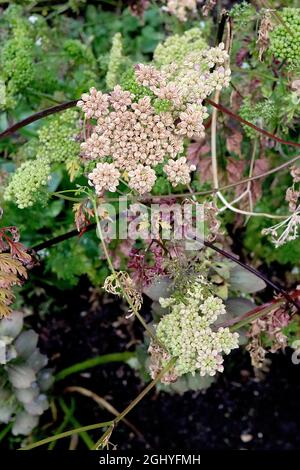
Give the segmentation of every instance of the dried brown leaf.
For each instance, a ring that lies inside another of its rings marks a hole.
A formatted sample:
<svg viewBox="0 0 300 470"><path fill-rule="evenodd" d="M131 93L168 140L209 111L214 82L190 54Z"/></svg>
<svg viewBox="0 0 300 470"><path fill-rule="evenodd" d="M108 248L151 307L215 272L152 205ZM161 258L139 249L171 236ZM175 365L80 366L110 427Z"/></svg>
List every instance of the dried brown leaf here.
<svg viewBox="0 0 300 470"><path fill-rule="evenodd" d="M226 166L228 183L230 184L235 183L239 181L243 178L243 174L245 169L245 161L243 160L239 160L232 157L228 157L230 158L227 158L227 162Z"/></svg>
<svg viewBox="0 0 300 470"><path fill-rule="evenodd" d="M234 153L240 157L241 158L242 158L241 149L241 145L243 138L242 133L235 129L233 129L232 134L226 138L226 146L229 153Z"/></svg>

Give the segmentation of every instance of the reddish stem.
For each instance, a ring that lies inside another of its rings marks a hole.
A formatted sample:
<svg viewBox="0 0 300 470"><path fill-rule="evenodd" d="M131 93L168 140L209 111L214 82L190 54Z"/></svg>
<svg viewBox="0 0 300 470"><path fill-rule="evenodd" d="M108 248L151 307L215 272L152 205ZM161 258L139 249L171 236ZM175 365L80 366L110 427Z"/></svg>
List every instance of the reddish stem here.
<svg viewBox="0 0 300 470"><path fill-rule="evenodd" d="M222 112L225 113L234 119L254 129L258 132L282 144L287 145L293 146L299 148L300 148L300 144L295 142L287 141L286 141L267 131L259 127L244 119L238 115L234 113L229 109L225 107L220 104L218 104L211 100L207 98L205 101Z"/></svg>
<svg viewBox="0 0 300 470"><path fill-rule="evenodd" d="M21 128L26 126L31 123L43 118L49 115L59 112L72 107L76 106L78 100L74 100L46 109L30 116L8 128L0 134L0 139L12 134ZM238 115L227 108L207 98L205 102L216 108L220 111L230 116L234 119L254 129L258 132L282 144L300 148L300 144L295 142L289 141L284 140L269 132L261 128L242 118ZM207 127L209 127L210 123L208 120Z"/></svg>

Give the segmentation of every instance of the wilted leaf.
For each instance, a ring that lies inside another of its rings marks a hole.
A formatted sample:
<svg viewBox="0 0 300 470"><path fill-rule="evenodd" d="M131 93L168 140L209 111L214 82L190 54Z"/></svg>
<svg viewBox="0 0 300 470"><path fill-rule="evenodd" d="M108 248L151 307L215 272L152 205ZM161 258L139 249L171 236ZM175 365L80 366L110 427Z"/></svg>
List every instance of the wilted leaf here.
<svg viewBox="0 0 300 470"><path fill-rule="evenodd" d="M232 134L228 137L226 139L226 143L227 149L229 153L234 153L240 157L241 158L242 157L241 152L241 145L243 138L242 133L235 129L233 129Z"/></svg>
<svg viewBox="0 0 300 470"><path fill-rule="evenodd" d="M21 263L17 259L13 259L10 253L0 253L0 272L7 274L12 273L20 276L26 278L27 274L26 270Z"/></svg>
<svg viewBox="0 0 300 470"><path fill-rule="evenodd" d="M22 243L18 242L10 243L10 247L11 255L16 258L20 261L25 265L27 265L32 262L32 257L26 252L26 248Z"/></svg>
<svg viewBox="0 0 300 470"><path fill-rule="evenodd" d="M13 301L14 297L12 290L11 290L14 285L21 285L23 279L27 279L27 272L24 266L25 265L29 266L29 263L32 263L33 258L26 252L26 248L19 241L19 232L16 227L4 227L0 229L0 313L0 318L8 316L11 312L10 305ZM9 252L1 252L1 251L9 250Z"/></svg>
<svg viewBox="0 0 300 470"><path fill-rule="evenodd" d="M80 232L82 230L90 223L90 219L94 216L94 210L87 206L89 202L87 200L82 202L73 204L73 208L74 216L77 230Z"/></svg>

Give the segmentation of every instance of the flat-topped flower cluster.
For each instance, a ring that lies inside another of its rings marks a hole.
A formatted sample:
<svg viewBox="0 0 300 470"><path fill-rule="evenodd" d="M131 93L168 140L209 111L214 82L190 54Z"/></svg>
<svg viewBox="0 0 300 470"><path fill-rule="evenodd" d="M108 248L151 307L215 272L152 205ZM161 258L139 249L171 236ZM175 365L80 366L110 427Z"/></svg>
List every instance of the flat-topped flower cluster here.
<svg viewBox="0 0 300 470"><path fill-rule="evenodd" d="M96 167L89 175L89 181L95 188L98 195L102 195L105 190L115 190L121 177L127 181L130 188L141 194L150 192L156 181L155 167L159 164L164 164L164 171L172 185L187 184L191 181L190 173L195 170L195 166L190 166L182 156L184 148L184 139L193 137L200 138L204 136L204 119L208 116L203 100L215 90L228 85L230 72L226 65L228 55L224 48L222 43L217 48L205 49L191 54L180 64L170 64L161 70L152 65L137 64L130 79L117 86L109 93L103 93L92 88L89 93L85 93L78 103L88 119L93 119L95 123L90 136L81 145L81 154L84 160L94 160L98 162Z"/></svg>
<svg viewBox="0 0 300 470"><path fill-rule="evenodd" d="M179 298L175 295L165 299L161 297L160 302L163 308L170 307L170 313L163 316L158 325L156 331L157 337L170 355L178 358L174 369L178 376L191 372L193 374L198 371L201 376L208 375L212 376L223 371L223 354L229 354L232 349L239 348L239 334L230 332L229 328L218 327L214 324L219 316L226 313L223 301L211 293L205 280L200 275L192 284L187 287L186 293Z"/></svg>

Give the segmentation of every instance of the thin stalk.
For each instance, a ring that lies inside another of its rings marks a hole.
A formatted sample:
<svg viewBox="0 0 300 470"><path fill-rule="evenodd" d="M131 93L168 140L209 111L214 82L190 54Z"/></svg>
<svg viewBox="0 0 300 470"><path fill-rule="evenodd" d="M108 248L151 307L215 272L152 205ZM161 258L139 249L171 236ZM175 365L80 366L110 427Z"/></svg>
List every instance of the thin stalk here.
<svg viewBox="0 0 300 470"><path fill-rule="evenodd" d="M13 425L13 422L9 423L8 423L0 433L0 443L10 431Z"/></svg>
<svg viewBox="0 0 300 470"><path fill-rule="evenodd" d="M280 292L288 301L295 305L298 311L300 311L300 305L292 299L286 291L272 282L268 278L258 271L252 267L242 262L233 255L221 249L209 242L201 240L198 240L206 246L216 251L223 256L229 259L243 267L250 272L263 280L270 286L278 292ZM47 247L49 247L62 241L73 237L77 235L78 237L78 230L73 230L53 239L43 243L34 248L36 252ZM84 233L88 231L93 230L96 226L96 224L91 224L86 228Z"/></svg>
<svg viewBox="0 0 300 470"><path fill-rule="evenodd" d="M286 219L287 216L283 215L278 215L260 212L255 212L247 211L236 208L229 203L226 199L221 192L217 192L216 194L226 207L229 209L233 212L249 216L256 216L268 218L273 219Z"/></svg>
<svg viewBox="0 0 300 470"><path fill-rule="evenodd" d="M273 140L285 145L290 145L295 147L300 148L300 144L296 142L286 141L267 131L242 118L242 117L233 112L229 109L214 101L209 99L210 98L205 98L205 102L216 108L220 111L228 115L234 119L252 128L258 132L268 137ZM0 136L1 138L1 133Z"/></svg>
<svg viewBox="0 0 300 470"><path fill-rule="evenodd" d="M115 362L125 362L134 357L135 357L135 353L126 351L124 352L114 353L97 356L75 364L60 371L56 374L55 379L56 382L63 380L67 377L73 374L78 373L83 371L100 365L107 364Z"/></svg>
<svg viewBox="0 0 300 470"><path fill-rule="evenodd" d="M277 305L276 305L272 305L262 309L259 311L248 316L236 323L232 326L229 327L230 331L234 332L245 326L255 320L270 313L277 306L281 305L278 303ZM281 303L282 304L286 304L285 303L284 299Z"/></svg>
<svg viewBox="0 0 300 470"><path fill-rule="evenodd" d="M55 433L59 434L63 432L63 431L67 426L70 420L70 416L74 413L75 405L74 399L73 401L72 399L71 407L64 412L64 418L62 422L59 426L55 431ZM54 450L57 441L53 441L49 444L48 449L49 450Z"/></svg>
<svg viewBox="0 0 300 470"><path fill-rule="evenodd" d="M218 175L217 150L216 149L216 140L217 118L217 114L218 110L217 108L213 108L212 114L211 135L211 154L212 170L213 186L216 190L219 188ZM215 102L217 103L219 102L220 94L220 90L215 93L214 99L215 97Z"/></svg>
<svg viewBox="0 0 300 470"><path fill-rule="evenodd" d="M79 434L80 439L81 438L88 448L90 450L91 450L93 446L93 442L88 433L86 432L82 432L80 433ZM69 419L70 423L74 426L78 428L80 427L80 423L78 421L74 416L75 415L71 415ZM59 403L64 413L68 412L69 409L63 399L59 399Z"/></svg>
<svg viewBox="0 0 300 470"><path fill-rule="evenodd" d="M249 216L258 216L273 219L285 219L286 217L284 216L265 213L260 212L246 211L236 208L230 204L219 190L218 171L216 135L217 137L217 114L219 107L220 91L215 92L215 99L213 103L215 104L212 114L211 135L211 154L212 172L213 186L216 191L216 195L221 201L225 206L225 207L233 212Z"/></svg>
<svg viewBox="0 0 300 470"><path fill-rule="evenodd" d="M0 133L0 139L10 135L22 128L38 120L50 115L63 111L72 107L76 106L78 100L71 100L73 101L66 102L56 106L48 108L42 111L36 113L28 117L9 127L4 131Z"/></svg>
<svg viewBox="0 0 300 470"><path fill-rule="evenodd" d="M276 284L274 283L267 277L254 268L246 264L241 261L235 256L225 251L208 241L198 240L202 243L207 247L210 248L218 253L234 262L253 274L261 279L268 285L274 289L275 291L280 293L287 301L295 306L300 313L300 304L289 295L286 291Z"/></svg>
<svg viewBox="0 0 300 470"><path fill-rule="evenodd" d="M120 288L124 297L131 308L132 311L149 335L154 342L164 349L164 346L162 345L148 326L143 318L133 304L131 300L126 291L120 283ZM101 226L97 209L97 203L94 198L92 201L93 204L96 221L98 236L101 242L102 248L104 252L110 270L114 276L118 276L117 275L108 252L106 244L103 237Z"/></svg>
<svg viewBox="0 0 300 470"><path fill-rule="evenodd" d="M76 106L78 100L72 100L61 104L57 106L52 107L36 113L9 127L7 129L0 133L0 139L11 135L18 130L30 124L31 123L48 116ZM300 144L296 142L288 141L284 140L269 132L261 128L242 118L238 115L227 108L207 98L205 100L206 104L207 103L236 120L254 129L258 132L282 144L300 148Z"/></svg>
<svg viewBox="0 0 300 470"><path fill-rule="evenodd" d="M241 200L245 198L246 195L248 195L248 190L245 190L244 192L234 199L235 200L230 201L230 205L236 204L241 201ZM220 209L219 208L219 213L221 213L225 211L226 210L226 206L225 206Z"/></svg>
<svg viewBox="0 0 300 470"><path fill-rule="evenodd" d="M93 400L98 404L100 408L104 409L103 408L116 417L121 413L116 409L107 401L105 399L94 392L86 388L78 386L69 386L63 391L69 393L78 393L84 396ZM142 434L130 421L123 417L123 422L136 434L139 439L144 439Z"/></svg>
<svg viewBox="0 0 300 470"><path fill-rule="evenodd" d="M61 101L58 100L52 97L52 96L45 93L34 90L30 88L27 88L27 90L30 94L38 97L47 99L47 100L52 102L56 104L62 104Z"/></svg>
<svg viewBox="0 0 300 470"><path fill-rule="evenodd" d="M54 196L59 198L65 200L73 202L78 202L82 201L82 198L75 198L68 196L63 195L65 194L61 194L57 192L53 192L52 194L51 192L51 196Z"/></svg>

